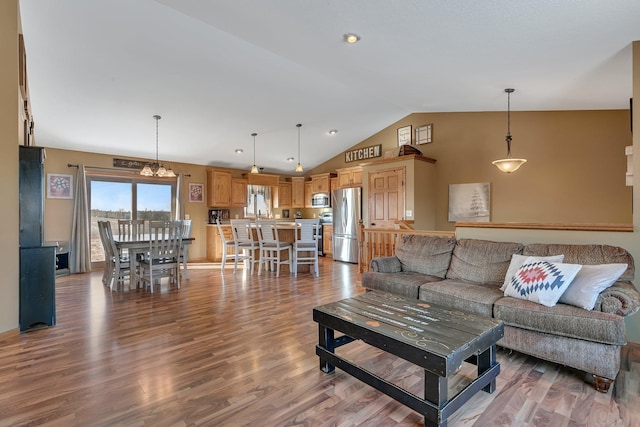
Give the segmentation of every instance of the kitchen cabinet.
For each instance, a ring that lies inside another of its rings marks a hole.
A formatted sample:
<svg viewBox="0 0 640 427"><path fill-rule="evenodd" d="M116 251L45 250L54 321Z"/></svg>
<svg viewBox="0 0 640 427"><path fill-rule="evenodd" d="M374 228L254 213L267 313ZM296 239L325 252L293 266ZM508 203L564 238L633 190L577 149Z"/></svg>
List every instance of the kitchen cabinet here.
<svg viewBox="0 0 640 427"><path fill-rule="evenodd" d="M331 200L333 190L341 188L339 186L339 182L337 177L335 177L330 179L330 189L329 196Z"/></svg>
<svg viewBox="0 0 640 427"><path fill-rule="evenodd" d="M291 177L292 191L292 199L291 208L302 208L306 207L305 204L305 184L304 177Z"/></svg>
<svg viewBox="0 0 640 427"><path fill-rule="evenodd" d="M277 188L277 193L275 198L274 205L277 208L292 208L292 183L288 182L279 182Z"/></svg>
<svg viewBox="0 0 640 427"><path fill-rule="evenodd" d="M330 178L337 176L332 173L325 173L323 174L311 175L312 188L313 194L322 193L329 193L330 189Z"/></svg>
<svg viewBox="0 0 640 427"><path fill-rule="evenodd" d="M312 198L313 194L312 181L306 181L304 184L304 195L305 199L304 206L306 208L312 208Z"/></svg>
<svg viewBox="0 0 640 427"><path fill-rule="evenodd" d="M333 244L332 240L333 234L333 229L332 224L326 224L322 227L323 235L323 253L327 256L332 256L332 248Z"/></svg>
<svg viewBox="0 0 640 427"><path fill-rule="evenodd" d="M353 167L351 168L337 169L337 175L339 188L362 187L362 167Z"/></svg>
<svg viewBox="0 0 640 427"><path fill-rule="evenodd" d="M231 207L247 207L247 187L248 183L246 179L233 178L231 181Z"/></svg>
<svg viewBox="0 0 640 427"><path fill-rule="evenodd" d="M231 206L232 179L231 172L221 170L209 169L207 172L207 201L209 207L227 207Z"/></svg>

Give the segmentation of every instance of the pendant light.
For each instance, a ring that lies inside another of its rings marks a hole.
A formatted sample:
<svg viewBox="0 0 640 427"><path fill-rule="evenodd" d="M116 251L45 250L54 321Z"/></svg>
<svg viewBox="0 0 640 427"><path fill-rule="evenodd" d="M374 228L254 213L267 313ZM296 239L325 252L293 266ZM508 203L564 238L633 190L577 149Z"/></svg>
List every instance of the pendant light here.
<svg viewBox="0 0 640 427"><path fill-rule="evenodd" d="M512 88L508 88L504 90L508 96L508 125L507 134L505 139L507 144L507 158L497 160L492 162L499 170L506 173L510 173L514 172L520 168L528 160L524 159L519 159L511 158L511 147L512 137L510 131L510 94L516 90Z"/></svg>
<svg viewBox="0 0 640 427"><path fill-rule="evenodd" d="M140 175L149 177L153 176L162 177L177 177L171 168L167 169L159 163L159 158L158 154L159 150L158 127L158 121L162 118L158 114L153 116L156 122L156 161L151 165L147 164L139 173Z"/></svg>
<svg viewBox="0 0 640 427"><path fill-rule="evenodd" d="M255 139L257 135L255 132L251 134L253 136L254 154L254 160L253 165L251 169L250 173L254 174L258 174L259 172L258 168L257 168L255 159L256 149L256 144Z"/></svg>
<svg viewBox="0 0 640 427"><path fill-rule="evenodd" d="M303 124L297 124L296 126L298 129L298 162L294 171L299 173L303 172L303 168L301 164L300 155L300 129L302 125Z"/></svg>

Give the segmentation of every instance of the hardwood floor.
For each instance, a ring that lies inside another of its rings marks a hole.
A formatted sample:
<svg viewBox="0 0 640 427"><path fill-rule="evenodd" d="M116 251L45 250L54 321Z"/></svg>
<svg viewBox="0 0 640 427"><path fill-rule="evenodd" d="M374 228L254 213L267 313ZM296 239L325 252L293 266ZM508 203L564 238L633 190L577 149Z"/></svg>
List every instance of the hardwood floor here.
<svg viewBox="0 0 640 427"><path fill-rule="evenodd" d="M5 334L0 337L0 425L101 426L422 426L422 416L338 370L328 375L321 372L315 352L317 326L312 319L312 307L364 292L355 282L356 266L322 259L320 279L301 273L296 279L283 273L277 280L274 273L248 275L205 265L190 265L189 281L183 280L180 291L164 283L153 293L135 289L112 292L101 283L101 272L59 278L56 284L57 326L21 334ZM599 393L583 381L583 373L505 350L497 352L502 369L495 394L479 393L449 419L449 426L640 426L640 345L624 348L622 370L608 395ZM419 394L422 386L420 369L359 342L339 348L340 352L393 382ZM451 388L460 388L474 375L475 367L464 363Z"/></svg>

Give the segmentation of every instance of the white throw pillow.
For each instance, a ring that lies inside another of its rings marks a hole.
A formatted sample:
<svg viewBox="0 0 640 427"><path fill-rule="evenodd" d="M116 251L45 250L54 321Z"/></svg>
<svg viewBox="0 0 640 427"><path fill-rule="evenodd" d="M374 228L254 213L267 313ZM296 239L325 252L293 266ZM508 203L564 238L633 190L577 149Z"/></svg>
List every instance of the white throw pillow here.
<svg viewBox="0 0 640 427"><path fill-rule="evenodd" d="M564 254L551 256L542 257L534 256L530 257L522 255L517 254L513 254L511 260L509 267L505 276L505 281L500 290L504 292L509 283L514 275L520 267L526 260L530 258L534 260L545 260L543 261L562 263L564 259Z"/></svg>
<svg viewBox="0 0 640 427"><path fill-rule="evenodd" d="M550 307L554 306L583 266L576 264L553 263L546 261L539 261L527 259L512 278L504 292L506 296L509 296L534 302Z"/></svg>
<svg viewBox="0 0 640 427"><path fill-rule="evenodd" d="M597 298L601 292L612 285L626 270L628 266L627 264L619 263L615 264L584 265L568 288L560 298L559 302L572 305L589 310L594 308Z"/></svg>

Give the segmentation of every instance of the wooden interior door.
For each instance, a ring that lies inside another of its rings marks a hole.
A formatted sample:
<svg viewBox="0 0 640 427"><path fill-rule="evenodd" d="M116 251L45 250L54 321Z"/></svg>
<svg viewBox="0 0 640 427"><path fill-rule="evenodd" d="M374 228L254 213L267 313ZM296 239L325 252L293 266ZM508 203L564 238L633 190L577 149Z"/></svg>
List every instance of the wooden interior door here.
<svg viewBox="0 0 640 427"><path fill-rule="evenodd" d="M369 189L368 193L369 227L384 228L394 228L395 222L404 219L405 195L405 167L377 171L369 173Z"/></svg>

